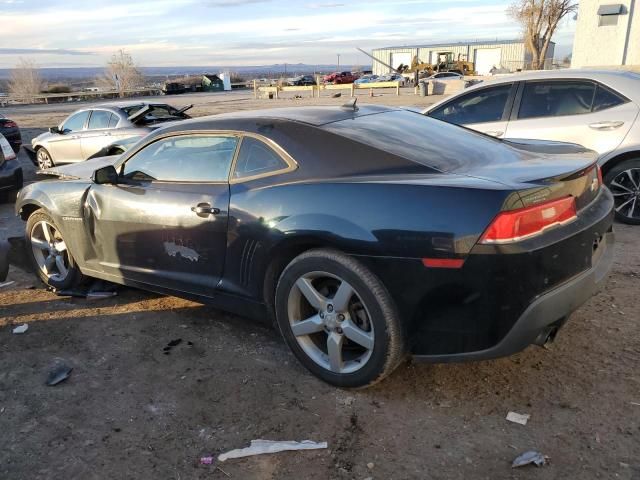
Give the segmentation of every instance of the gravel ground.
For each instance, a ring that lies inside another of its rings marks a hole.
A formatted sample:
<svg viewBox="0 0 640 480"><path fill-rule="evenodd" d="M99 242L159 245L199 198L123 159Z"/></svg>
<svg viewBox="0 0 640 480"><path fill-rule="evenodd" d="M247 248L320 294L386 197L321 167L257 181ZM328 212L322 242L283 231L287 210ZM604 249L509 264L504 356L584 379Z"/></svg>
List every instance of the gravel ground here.
<svg viewBox="0 0 640 480"><path fill-rule="evenodd" d="M199 478L274 479L423 479L513 478L517 479L594 478L640 479L640 317L638 310L640 259L637 228L616 224L617 242L614 268L603 290L575 313L549 350L533 346L518 355L499 360L457 365L427 365L407 363L386 380L366 391L342 391L317 381L297 363L275 331L245 319L184 300L124 288L113 299L94 301L57 297L38 284L33 275L12 267L9 279L16 283L0 289L0 479L96 479L100 478L185 479ZM194 115L253 108L316 104L341 104L345 98L254 100L246 92L224 95L192 95L170 98L173 104L195 103ZM328 441L328 450L289 452L200 466L199 457L243 447L257 439ZM2 110L21 124L26 140L61 119L79 104L20 107ZM511 470L511 462L518 454L534 448L549 456L549 466ZM13 214L13 205L0 205L0 239L21 234L23 225ZM44 384L49 367L62 359L74 368L70 379L54 388ZM404 94L400 96L364 97L360 101L402 105L425 105L435 100ZM526 427L504 420L509 410L532 415ZM27 334L11 335L12 325L29 323ZM21 152L28 180L34 180L33 168ZM178 338L182 341L165 355L167 343Z"/></svg>

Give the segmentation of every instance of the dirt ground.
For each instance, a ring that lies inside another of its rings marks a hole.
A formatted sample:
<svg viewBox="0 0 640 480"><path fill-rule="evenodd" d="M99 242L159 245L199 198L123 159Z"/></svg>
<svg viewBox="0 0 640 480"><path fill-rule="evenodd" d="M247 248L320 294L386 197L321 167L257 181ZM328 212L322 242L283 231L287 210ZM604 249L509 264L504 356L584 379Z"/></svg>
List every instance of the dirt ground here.
<svg viewBox="0 0 640 480"><path fill-rule="evenodd" d="M603 290L574 314L550 349L531 347L516 356L494 361L452 365L404 364L388 379L368 390L342 391L316 380L299 365L276 332L257 323L188 301L123 288L115 298L104 300L61 298L45 290L33 275L12 267L9 278L14 283L0 289L0 478L5 479L227 479L503 479L609 478L640 479L640 316L637 309L640 290L639 228L617 224L616 264ZM345 102L341 99L290 99L254 101L250 95L236 92L225 95L193 95L171 98L172 104L196 103L195 115L251 108ZM327 450L279 453L200 466L199 457L247 446L252 439L327 441ZM3 109L22 126L26 139L55 124L79 104ZM532 448L550 457L548 466L511 470L511 461L519 454ZM0 205L0 238L21 235L23 224L14 217L12 205ZM361 97L360 101L402 105L425 105L435 100L406 94L402 96ZM74 368L70 379L54 387L44 386L49 367L62 360ZM504 420L509 410L532 415L526 427ZM12 335L12 325L30 324L25 335ZM20 156L30 181L35 177L23 152ZM178 338L182 341L165 355L167 343Z"/></svg>

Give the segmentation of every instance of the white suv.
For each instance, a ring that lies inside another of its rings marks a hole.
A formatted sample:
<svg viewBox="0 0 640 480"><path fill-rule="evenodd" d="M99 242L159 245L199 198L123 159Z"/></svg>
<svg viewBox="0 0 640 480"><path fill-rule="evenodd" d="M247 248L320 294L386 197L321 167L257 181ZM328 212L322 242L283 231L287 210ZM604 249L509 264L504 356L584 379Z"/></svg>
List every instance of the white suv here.
<svg viewBox="0 0 640 480"><path fill-rule="evenodd" d="M616 70L564 70L534 72L506 76L471 87L430 107L423 113L436 119L463 126L500 138L511 139L534 139L570 142L583 145L598 152L605 182L615 197L616 218L626 223L640 224L640 74Z"/></svg>

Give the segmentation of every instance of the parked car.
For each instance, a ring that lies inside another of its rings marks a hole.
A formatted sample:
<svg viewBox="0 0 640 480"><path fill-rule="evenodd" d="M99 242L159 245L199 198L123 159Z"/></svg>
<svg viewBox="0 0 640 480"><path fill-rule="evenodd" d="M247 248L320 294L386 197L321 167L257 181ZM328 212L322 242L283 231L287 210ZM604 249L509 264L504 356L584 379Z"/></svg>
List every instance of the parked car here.
<svg viewBox="0 0 640 480"><path fill-rule="evenodd" d="M400 85L403 86L406 84L407 80L404 76L396 73L390 73L379 76L377 80L379 82L396 82L396 81L400 82Z"/></svg>
<svg viewBox="0 0 640 480"><path fill-rule="evenodd" d="M120 155L124 153L131 148L145 136L143 135L125 138L124 138L115 142L111 143L92 155L88 159L110 156Z"/></svg>
<svg viewBox="0 0 640 480"><path fill-rule="evenodd" d="M316 85L316 82L313 76L309 75L301 75L291 78L289 78L287 82L289 86L307 86Z"/></svg>
<svg viewBox="0 0 640 480"><path fill-rule="evenodd" d="M424 113L431 117L451 123L468 127L499 138L525 138L571 142L583 145L598 152L605 183L613 192L616 204L616 218L625 223L640 224L640 74L620 71L561 70L521 74L490 81L471 87L428 108Z"/></svg>
<svg viewBox="0 0 640 480"><path fill-rule="evenodd" d="M22 143L21 133L19 128L16 122L12 120L5 117L4 115L0 114L0 133L10 144L12 149L16 155L18 154Z"/></svg>
<svg viewBox="0 0 640 480"><path fill-rule="evenodd" d="M335 72L325 76L323 80L324 83L337 84L349 84L353 82L358 79L358 75L351 72L343 71L345 72Z"/></svg>
<svg viewBox="0 0 640 480"><path fill-rule="evenodd" d="M464 76L458 73L454 72L438 72L426 78L425 80L437 80L441 81L456 80L464 80Z"/></svg>
<svg viewBox="0 0 640 480"><path fill-rule="evenodd" d="M56 289L71 288L86 276L195 299L244 315L275 320L287 343L303 365L326 382L343 387L362 387L384 378L409 354L426 361L480 360L512 354L533 343L542 344L553 338L570 313L591 296L612 264L613 196L599 181L595 153L576 145L539 142L504 142L411 112L388 107L348 105L341 107L309 107L233 113L179 122L152 132L122 156L96 159L48 170L61 178L29 184L20 193L15 209L26 223L27 249L39 279Z"/></svg>
<svg viewBox="0 0 640 480"><path fill-rule="evenodd" d="M111 143L131 137L141 137L165 123L190 118L185 112L193 106L191 105L179 109L167 104L133 101L125 102L107 103L86 108L74 112L58 126L50 128L48 132L42 134L32 139L31 158L41 170L57 165L84 161Z"/></svg>
<svg viewBox="0 0 640 480"><path fill-rule="evenodd" d="M21 189L23 185L23 173L18 161L17 156L7 139L0 132L0 199L10 201L15 200L17 191Z"/></svg>
<svg viewBox="0 0 640 480"><path fill-rule="evenodd" d="M377 75L370 74L366 74L354 81L356 82L353 83L358 84L371 83L377 81L378 77Z"/></svg>

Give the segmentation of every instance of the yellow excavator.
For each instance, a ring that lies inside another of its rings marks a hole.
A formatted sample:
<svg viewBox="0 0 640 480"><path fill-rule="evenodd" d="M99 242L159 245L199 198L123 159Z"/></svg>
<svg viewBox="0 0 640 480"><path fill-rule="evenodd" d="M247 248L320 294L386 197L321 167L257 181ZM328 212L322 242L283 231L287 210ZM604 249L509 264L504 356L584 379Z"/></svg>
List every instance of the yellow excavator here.
<svg viewBox="0 0 640 480"><path fill-rule="evenodd" d="M466 60L466 55L458 54L457 59L454 60L454 52L438 52L437 57L437 63L435 66L435 71L440 72L454 72L463 75L475 75L476 73L474 63Z"/></svg>

